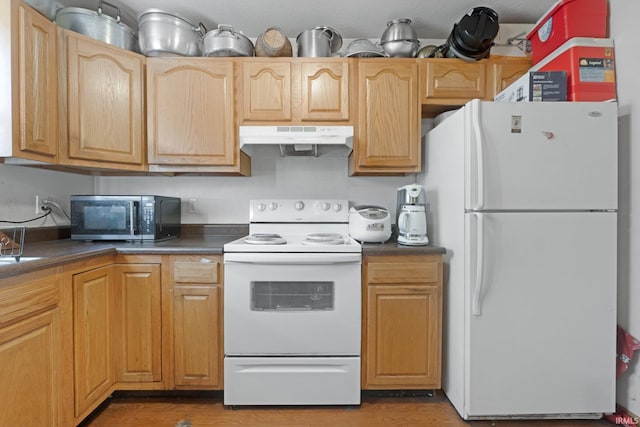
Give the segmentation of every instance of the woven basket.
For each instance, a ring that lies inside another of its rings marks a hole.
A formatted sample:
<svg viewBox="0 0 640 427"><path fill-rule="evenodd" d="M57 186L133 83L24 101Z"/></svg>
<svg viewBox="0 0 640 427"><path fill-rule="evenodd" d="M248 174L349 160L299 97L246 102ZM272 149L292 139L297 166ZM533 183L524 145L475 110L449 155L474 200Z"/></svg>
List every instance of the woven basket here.
<svg viewBox="0 0 640 427"><path fill-rule="evenodd" d="M255 46L255 56L265 57L292 57L292 47L288 38L283 34L279 28L275 27L271 27L258 36Z"/></svg>

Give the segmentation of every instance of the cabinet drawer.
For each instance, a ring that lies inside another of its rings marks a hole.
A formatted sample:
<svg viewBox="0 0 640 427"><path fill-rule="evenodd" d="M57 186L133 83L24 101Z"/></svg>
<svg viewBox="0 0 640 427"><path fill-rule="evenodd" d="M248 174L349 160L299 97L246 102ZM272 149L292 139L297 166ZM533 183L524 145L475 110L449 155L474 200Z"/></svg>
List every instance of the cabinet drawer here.
<svg viewBox="0 0 640 427"><path fill-rule="evenodd" d="M56 306L60 300L60 296L61 276L50 270L46 270L46 272L40 272L33 275L38 277L31 280L26 278L25 282L6 288L0 290L0 326L11 322L47 308Z"/></svg>
<svg viewBox="0 0 640 427"><path fill-rule="evenodd" d="M221 276L221 257L213 256L183 256L179 257L174 257L172 262L173 270L173 278L175 283L202 283L215 284L220 282Z"/></svg>
<svg viewBox="0 0 640 427"><path fill-rule="evenodd" d="M433 256L404 256L400 257L390 256L377 256L373 257L367 257L365 263L367 284L387 284L426 283L439 283L441 275L441 257Z"/></svg>

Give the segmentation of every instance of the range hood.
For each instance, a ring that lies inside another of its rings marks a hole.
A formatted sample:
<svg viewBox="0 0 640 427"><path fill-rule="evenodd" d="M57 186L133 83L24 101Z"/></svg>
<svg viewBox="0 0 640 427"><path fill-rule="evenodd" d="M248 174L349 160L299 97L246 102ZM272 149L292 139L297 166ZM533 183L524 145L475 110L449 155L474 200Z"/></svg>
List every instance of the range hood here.
<svg viewBox="0 0 640 427"><path fill-rule="evenodd" d="M353 126L240 126L239 135L240 149L251 156L252 147L260 145L268 145L276 147L282 157L291 156L311 156L315 157L329 155L346 157L351 153L353 146L353 137L354 133Z"/></svg>

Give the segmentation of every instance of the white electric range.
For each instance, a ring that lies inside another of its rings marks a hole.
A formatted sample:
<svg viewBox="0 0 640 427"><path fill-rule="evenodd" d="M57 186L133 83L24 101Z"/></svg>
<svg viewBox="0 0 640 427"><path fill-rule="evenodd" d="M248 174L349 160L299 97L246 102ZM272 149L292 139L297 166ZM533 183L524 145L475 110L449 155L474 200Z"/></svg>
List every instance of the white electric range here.
<svg viewBox="0 0 640 427"><path fill-rule="evenodd" d="M225 392L224 403L228 405L328 405L360 403L361 278L361 245L348 236L348 200L277 199L273 200L251 200L249 235L224 245L225 282L224 305Z"/></svg>

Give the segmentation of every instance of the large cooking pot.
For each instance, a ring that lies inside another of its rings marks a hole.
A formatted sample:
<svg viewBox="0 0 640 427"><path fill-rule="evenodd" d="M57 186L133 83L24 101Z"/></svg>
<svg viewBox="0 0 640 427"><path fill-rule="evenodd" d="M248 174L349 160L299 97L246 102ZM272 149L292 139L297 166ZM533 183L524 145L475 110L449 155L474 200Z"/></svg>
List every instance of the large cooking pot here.
<svg viewBox="0 0 640 427"><path fill-rule="evenodd" d="M324 29L314 28L315 29L306 30L300 33L296 38L297 46L297 57L330 57L332 52L331 47L331 34Z"/></svg>
<svg viewBox="0 0 640 427"><path fill-rule="evenodd" d="M137 51L138 44L135 32L129 27L120 21L120 12L119 8L105 1L99 0L97 11L75 7L62 8L57 11L55 20L56 24L64 28L80 33L109 44L133 51ZM116 11L116 16L112 17L103 13L103 5L107 5Z"/></svg>
<svg viewBox="0 0 640 427"><path fill-rule="evenodd" d="M204 56L227 57L225 56L238 57L243 57L254 56L254 46L250 39L239 31L234 31L233 27L229 25L220 24L216 30L212 30L206 33L203 40L204 47L203 52Z"/></svg>
<svg viewBox="0 0 640 427"><path fill-rule="evenodd" d="M140 52L147 56L200 56L202 52L202 39L207 30L201 22L197 27L180 16L158 9L149 9L140 13L137 18Z"/></svg>
<svg viewBox="0 0 640 427"><path fill-rule="evenodd" d="M26 0L24 1L45 16L50 20L54 20L56 13L57 9L57 5L55 0Z"/></svg>

